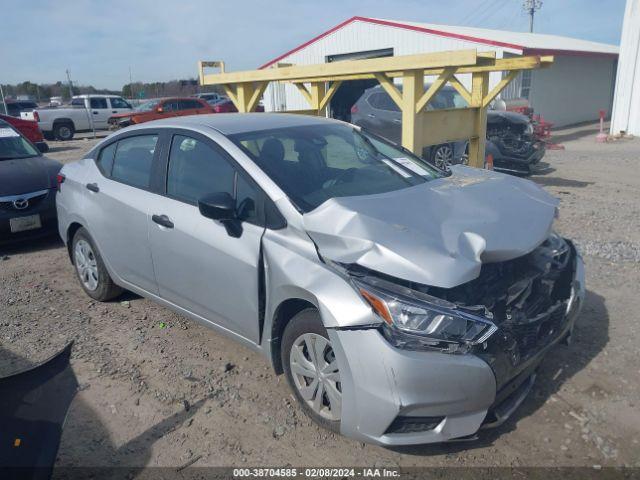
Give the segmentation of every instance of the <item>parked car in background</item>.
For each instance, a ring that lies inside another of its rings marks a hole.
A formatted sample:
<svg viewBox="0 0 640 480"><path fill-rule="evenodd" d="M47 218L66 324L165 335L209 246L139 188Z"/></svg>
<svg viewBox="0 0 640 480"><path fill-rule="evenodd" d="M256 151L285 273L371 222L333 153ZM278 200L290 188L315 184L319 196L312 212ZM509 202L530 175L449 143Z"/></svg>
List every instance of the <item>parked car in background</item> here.
<svg viewBox="0 0 640 480"><path fill-rule="evenodd" d="M228 98L224 98L212 105L215 113L234 113L238 112L238 111L234 103ZM259 103L254 110L257 112L264 112L264 106Z"/></svg>
<svg viewBox="0 0 640 480"><path fill-rule="evenodd" d="M88 94L73 97L70 106L61 108L57 107L38 109L28 112L23 112L20 117L27 120L36 120L46 138L61 140L71 140L76 132L109 129L109 119L113 116L131 110L131 105L120 96L110 95Z"/></svg>
<svg viewBox="0 0 640 480"><path fill-rule="evenodd" d="M33 144L15 128L0 118L0 243L4 243L55 232L57 227L56 218L55 195L57 184L57 176L62 164L43 156Z"/></svg>
<svg viewBox="0 0 640 480"><path fill-rule="evenodd" d="M531 390L536 370L551 347L570 336L585 294L583 263L572 243L552 232L558 201L532 181L454 164L447 173L389 142L344 122L305 115L251 113L195 116L146 123L115 133L95 147L81 161L63 166L64 182L57 197L60 234L67 246L81 286L92 299L106 301L129 289L232 337L265 356L286 379L303 410L321 426L365 442L387 445L421 444L463 438L506 421Z"/></svg>
<svg viewBox="0 0 640 480"><path fill-rule="evenodd" d="M205 92L201 93L195 94L192 97L201 99L209 103L210 103L221 100L227 98L227 97L215 92Z"/></svg>
<svg viewBox="0 0 640 480"><path fill-rule="evenodd" d="M39 151L46 153L49 149L48 144L44 141L44 137L39 127L37 122L0 114L0 119L12 125L16 129L32 143L37 147Z"/></svg>
<svg viewBox="0 0 640 480"><path fill-rule="evenodd" d="M180 116L214 113L214 109L204 100L192 97L172 97L145 102L132 111L127 113L113 116L110 121L111 128L120 128L159 119Z"/></svg>
<svg viewBox="0 0 640 480"><path fill-rule="evenodd" d="M36 102L28 100L11 100L5 99L6 107L6 113L2 103L0 103L0 114L5 114L14 117L20 117L22 112L30 112L39 107Z"/></svg>
<svg viewBox="0 0 640 480"><path fill-rule="evenodd" d="M529 174L545 154L545 146L543 142L536 140L533 134L533 126L530 118L518 113L495 110L488 110L487 115L487 154L492 153L494 164L494 169L510 173ZM380 85L366 90L351 110L351 123L377 134L397 143L401 142L402 114L400 109ZM423 151L423 158L427 159L441 168L454 164L467 162L468 140L461 140L426 147ZM466 102L453 87L444 86L427 106L427 110L438 109L464 108L468 106Z"/></svg>

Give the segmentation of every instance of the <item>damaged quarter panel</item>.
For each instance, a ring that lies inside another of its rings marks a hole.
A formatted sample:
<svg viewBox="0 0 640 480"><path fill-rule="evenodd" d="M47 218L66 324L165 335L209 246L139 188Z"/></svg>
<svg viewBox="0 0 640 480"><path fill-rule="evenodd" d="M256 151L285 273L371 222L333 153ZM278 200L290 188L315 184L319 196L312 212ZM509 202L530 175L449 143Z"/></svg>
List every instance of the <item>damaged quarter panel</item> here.
<svg viewBox="0 0 640 480"><path fill-rule="evenodd" d="M321 254L332 260L347 264L354 263L401 279L434 286L450 288L478 277L482 263L509 260L530 252L548 237L556 214L557 200L531 182L502 174L460 166L453 166L451 176L400 190L380 194L357 197L333 198L303 217L304 226L317 245Z"/></svg>

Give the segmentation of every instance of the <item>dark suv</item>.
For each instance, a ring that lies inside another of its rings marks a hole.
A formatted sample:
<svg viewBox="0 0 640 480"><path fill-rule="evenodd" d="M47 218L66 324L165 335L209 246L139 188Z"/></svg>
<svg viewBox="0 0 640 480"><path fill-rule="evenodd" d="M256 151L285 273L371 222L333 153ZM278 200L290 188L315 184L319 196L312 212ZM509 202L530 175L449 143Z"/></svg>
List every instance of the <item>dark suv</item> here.
<svg viewBox="0 0 640 480"><path fill-rule="evenodd" d="M489 110L487 117L487 140L486 153L492 155L495 170L524 175L530 174L534 165L543 157L545 152L544 143L537 141L533 136L533 126L530 119L524 115L512 112L493 110ZM382 87L378 86L366 90L351 110L351 123L397 143L401 141L402 114L399 108ZM467 162L468 140L461 140L425 147L422 153L423 158L429 160L442 169L452 164ZM441 109L465 108L469 106L454 88L445 85L426 106L426 110Z"/></svg>

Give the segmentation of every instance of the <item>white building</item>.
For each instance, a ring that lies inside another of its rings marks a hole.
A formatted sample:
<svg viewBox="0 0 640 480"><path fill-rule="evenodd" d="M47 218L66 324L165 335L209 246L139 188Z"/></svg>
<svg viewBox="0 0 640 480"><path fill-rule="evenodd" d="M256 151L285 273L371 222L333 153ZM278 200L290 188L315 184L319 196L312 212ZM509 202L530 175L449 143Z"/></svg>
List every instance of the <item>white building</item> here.
<svg viewBox="0 0 640 480"><path fill-rule="evenodd" d="M616 85L611 124L611 133L616 134L622 131L640 136L640 0L627 0L624 18L620 51L620 60L618 68Z"/></svg>
<svg viewBox="0 0 640 480"><path fill-rule="evenodd" d="M497 58L534 54L555 55L555 63L551 68L524 72L501 94L504 99L523 98L528 100L531 107L557 126L567 125L597 119L601 108L610 114L612 102L618 53L618 46L553 35L539 34L377 19L362 17L354 17L266 63L260 68L268 68L280 63L301 65L321 63L352 59L414 54L463 49L476 49L480 51L495 51ZM272 84L265 93L264 102L267 110L300 110L309 108L306 101L292 84ZM376 84L376 80L344 82L331 103L332 112L338 116L349 109L365 89ZM493 72L490 79L490 88L500 80L501 72ZM461 74L460 80L469 85L470 79Z"/></svg>

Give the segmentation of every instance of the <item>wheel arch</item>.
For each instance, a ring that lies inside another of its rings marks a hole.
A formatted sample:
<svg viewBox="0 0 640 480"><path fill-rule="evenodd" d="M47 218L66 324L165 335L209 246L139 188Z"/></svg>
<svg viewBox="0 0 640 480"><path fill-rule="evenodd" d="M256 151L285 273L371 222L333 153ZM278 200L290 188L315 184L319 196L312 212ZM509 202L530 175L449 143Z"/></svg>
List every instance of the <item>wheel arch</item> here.
<svg viewBox="0 0 640 480"><path fill-rule="evenodd" d="M319 311L317 305L306 299L298 298L290 298L281 302L276 309L272 321L270 342L271 344L270 352L272 365L276 374L283 374L283 369L281 358L281 341L284 330L292 318L303 310L311 308Z"/></svg>
<svg viewBox="0 0 640 480"><path fill-rule="evenodd" d="M66 233L66 242L67 250L71 263L74 264L74 261L72 251L72 240L76 233L79 229L85 227L80 222L74 221L68 225Z"/></svg>
<svg viewBox="0 0 640 480"><path fill-rule="evenodd" d="M70 118L64 117L61 118L57 118L53 121L52 125L54 129L56 125L63 124L71 124L75 131L75 125L74 121Z"/></svg>

